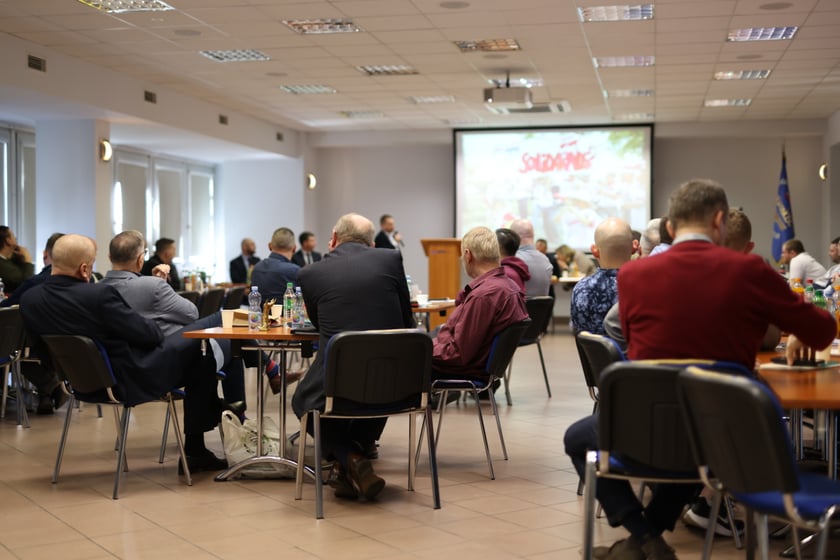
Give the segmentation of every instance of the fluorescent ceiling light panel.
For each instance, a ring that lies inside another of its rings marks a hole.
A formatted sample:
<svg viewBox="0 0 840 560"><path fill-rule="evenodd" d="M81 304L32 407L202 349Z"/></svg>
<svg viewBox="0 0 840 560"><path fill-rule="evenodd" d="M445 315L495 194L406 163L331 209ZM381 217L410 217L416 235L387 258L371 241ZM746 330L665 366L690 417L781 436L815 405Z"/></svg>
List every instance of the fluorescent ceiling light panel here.
<svg viewBox="0 0 840 560"><path fill-rule="evenodd" d="M655 115L649 112L647 113L627 113L615 115L612 119L619 121L628 121L649 120L653 120Z"/></svg>
<svg viewBox="0 0 840 560"><path fill-rule="evenodd" d="M408 98L415 104L432 104L447 103L451 103L455 101L455 97L448 95L441 95L437 96L412 96Z"/></svg>
<svg viewBox="0 0 840 560"><path fill-rule="evenodd" d="M383 113L379 111L358 111L350 110L348 111L341 111L342 115L348 118L355 119L372 119L385 117Z"/></svg>
<svg viewBox="0 0 840 560"><path fill-rule="evenodd" d="M766 79L770 74L772 70L767 69L763 70L750 70L728 71L723 71L715 72L714 77L715 80L739 80L762 79Z"/></svg>
<svg viewBox="0 0 840 560"><path fill-rule="evenodd" d="M338 92L335 88L325 85L285 85L280 87L280 89L288 93L297 94L329 94Z"/></svg>
<svg viewBox="0 0 840 560"><path fill-rule="evenodd" d="M749 28L736 29L729 32L727 41L734 42L756 41L775 40L788 40L793 38L798 30L798 26L789 26L787 27L771 27Z"/></svg>
<svg viewBox="0 0 840 560"><path fill-rule="evenodd" d="M322 34L353 33L360 32L363 30L348 19L327 19L317 19L283 20L282 23L297 33L302 34Z"/></svg>
<svg viewBox="0 0 840 560"><path fill-rule="evenodd" d="M745 107L750 105L752 99L746 98L742 98L740 99L709 99L704 101L704 107Z"/></svg>
<svg viewBox="0 0 840 560"><path fill-rule="evenodd" d="M356 69L370 76L404 75L411 75L418 74L418 72L414 67L406 65L365 65L361 66L357 66Z"/></svg>
<svg viewBox="0 0 840 560"><path fill-rule="evenodd" d="M581 22L602 22L650 20L654 18L654 4L636 4L634 5L594 6L590 7L579 7L578 12Z"/></svg>
<svg viewBox="0 0 840 560"><path fill-rule="evenodd" d="M607 97L619 98L622 97L646 97L653 96L655 90L649 89L619 89L606 92L605 93Z"/></svg>
<svg viewBox="0 0 840 560"><path fill-rule="evenodd" d="M545 84L542 78L527 78L523 77L513 80L508 84L508 80L488 80L488 82L498 88L513 87L527 87L525 88L541 87Z"/></svg>
<svg viewBox="0 0 840 560"><path fill-rule="evenodd" d="M522 49L515 38L504 38L502 39L489 39L473 41L454 41L454 44L463 52L485 52L516 51Z"/></svg>
<svg viewBox="0 0 840 560"><path fill-rule="evenodd" d="M77 0L80 2L101 11L109 13L141 12L146 11L166 11L175 9L161 0Z"/></svg>
<svg viewBox="0 0 840 560"><path fill-rule="evenodd" d="M260 61L269 61L270 57L259 51L252 49L238 49L234 50L207 50L199 51L202 55L212 60L219 62L237 62Z"/></svg>
<svg viewBox="0 0 840 560"><path fill-rule="evenodd" d="M654 66L655 62L655 56L620 56L616 57L599 57L593 58L593 62L596 68L629 67L645 67Z"/></svg>

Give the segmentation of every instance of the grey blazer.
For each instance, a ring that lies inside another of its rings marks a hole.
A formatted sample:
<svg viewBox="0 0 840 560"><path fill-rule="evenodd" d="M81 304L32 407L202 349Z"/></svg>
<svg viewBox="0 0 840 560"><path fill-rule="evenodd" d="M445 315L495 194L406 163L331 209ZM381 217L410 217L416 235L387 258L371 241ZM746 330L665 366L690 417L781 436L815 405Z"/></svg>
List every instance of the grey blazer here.
<svg viewBox="0 0 840 560"><path fill-rule="evenodd" d="M194 304L177 294L169 284L163 279L151 276L144 276L128 271L110 270L101 282L113 286L122 296L128 304L130 308L145 318L154 320L166 337L173 334L184 326L192 323L198 319L198 309Z"/></svg>

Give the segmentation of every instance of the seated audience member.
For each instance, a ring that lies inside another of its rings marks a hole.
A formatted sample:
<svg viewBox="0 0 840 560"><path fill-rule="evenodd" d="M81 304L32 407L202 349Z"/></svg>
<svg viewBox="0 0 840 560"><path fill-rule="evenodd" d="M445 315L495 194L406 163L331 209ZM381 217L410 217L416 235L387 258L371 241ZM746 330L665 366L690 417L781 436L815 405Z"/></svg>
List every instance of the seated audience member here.
<svg viewBox="0 0 840 560"><path fill-rule="evenodd" d="M642 255L641 242L642 237L642 233L634 229L632 233L634 241L634 249L633 260L647 255Z"/></svg>
<svg viewBox="0 0 840 560"><path fill-rule="evenodd" d="M735 362L751 370L754 366L757 350L769 324L775 324L791 334L786 354L790 364L797 355L830 345L836 331L834 319L829 313L805 302L793 293L779 275L758 256L744 254L722 247L726 233L729 208L725 192L718 184L708 180L694 179L680 186L671 196L669 213L675 238L671 249L658 257L641 259L622 266L618 276L621 326L627 341L628 359L705 359ZM672 560L677 556L661 536L664 531L672 530L684 507L701 489L698 485L667 484L655 486L650 503L644 508L628 482L599 478L596 487L596 494L611 525L626 527L631 537L616 542L612 547L596 549L596 557L614 559ZM573 424L565 434L565 450L582 479L584 473L586 450L598 448L597 429L599 417L596 413ZM714 278L715 282L697 282L698 275ZM692 286L690 297L686 297L685 286Z"/></svg>
<svg viewBox="0 0 840 560"><path fill-rule="evenodd" d="M275 230L269 243L268 247L270 251L268 258L262 260L254 266L251 276L251 286L258 286L263 302L273 298L281 305L288 281L297 284L300 267L290 261L296 247L294 233L290 229L282 227Z"/></svg>
<svg viewBox="0 0 840 560"><path fill-rule="evenodd" d="M317 244L317 240L314 234L308 231L304 231L299 235L298 240L301 248L293 254L291 261L300 267L308 265L321 260L322 255L314 250Z"/></svg>
<svg viewBox="0 0 840 560"><path fill-rule="evenodd" d="M229 274L231 282L235 284L250 284L250 276L253 268L261 259L256 256L256 245L252 238L244 238L241 242L241 254L230 261L229 266Z"/></svg>
<svg viewBox="0 0 840 560"><path fill-rule="evenodd" d="M670 248L673 238L669 229L669 220L667 216L661 218L659 225L659 236L660 242L651 251L649 256L653 256L666 251Z"/></svg>
<svg viewBox="0 0 840 560"><path fill-rule="evenodd" d="M535 246L539 252L543 253L549 260L552 266L552 283L549 288L548 296L555 297L554 286L554 281L561 276L562 272L557 262L556 255L552 252L548 252L548 244L546 240L541 238L536 240Z"/></svg>
<svg viewBox="0 0 840 560"><path fill-rule="evenodd" d="M526 296L531 297L548 295L551 284L552 266L548 258L534 247L534 231L532 223L526 219L519 219L511 223L510 227L520 238L520 245L515 256L525 262L529 271L530 279L525 282L525 288Z"/></svg>
<svg viewBox="0 0 840 560"><path fill-rule="evenodd" d="M174 239L162 238L155 243L155 252L144 264L140 273L145 276L153 276L152 271L161 264L169 265L168 276L165 279L170 286L177 292L181 289L181 280L177 269L173 261L176 254L176 245Z"/></svg>
<svg viewBox="0 0 840 560"><path fill-rule="evenodd" d="M0 276L4 283L4 292L12 293L26 280L34 275L34 266L29 250L17 244L17 240L12 230L7 226L0 226Z"/></svg>
<svg viewBox="0 0 840 560"><path fill-rule="evenodd" d="M319 348L325 349L331 337L341 332L415 327L400 251L381 251L374 248L374 226L370 220L358 214L347 214L340 218L333 229L329 245L330 252L319 261L300 269L299 281L310 319L320 334ZM385 481L374 472L370 459L377 457L376 442L384 428L386 419L362 419L354 420L324 419L320 426L324 457L337 460L328 481L337 497L354 499L361 497L372 500L384 487ZM324 352L319 352L292 398L293 408L298 417L313 409L324 410L325 402ZM313 422L308 422L310 434Z"/></svg>
<svg viewBox="0 0 840 560"><path fill-rule="evenodd" d="M642 233L639 241L640 245L640 253L641 257L645 257L649 256L651 252L660 242L660 230L659 226L662 218L654 218L649 221L646 228Z"/></svg>
<svg viewBox="0 0 840 560"><path fill-rule="evenodd" d="M514 281L520 289L520 292L525 296L525 282L530 279L530 275L527 264L519 258L515 256L520 244L519 236L513 230L506 228L500 228L495 231L499 245L500 254L501 258L500 263L508 278ZM455 302L459 304L460 300Z"/></svg>
<svg viewBox="0 0 840 560"><path fill-rule="evenodd" d="M576 271L578 276L587 276L593 274L597 268L595 262L583 253L572 248L564 244L559 247L556 252L558 264L563 271L567 271L569 275L574 276Z"/></svg>
<svg viewBox="0 0 840 560"><path fill-rule="evenodd" d="M140 402L154 399L174 388L185 387L184 412L185 444L189 468L194 471L225 469L227 465L225 460L217 458L204 444L204 432L214 429L220 420L221 404L217 396L216 363L212 356L202 356L200 341L174 336L166 337L154 321L144 318L132 310L113 286L89 282L96 254L96 246L92 239L80 235L68 234L58 239L54 245L52 275L44 282L25 293L21 303L21 313L40 356L49 356L40 339L43 335L62 334L87 336L99 342L106 350L115 374L128 402Z"/></svg>
<svg viewBox="0 0 840 560"><path fill-rule="evenodd" d="M588 331L597 334L605 334L603 323L605 315L617 300L616 278L620 267L631 259L633 244L631 229L627 223L618 218L608 218L597 226L594 236L594 243L591 247L592 252L602 265L595 273L580 280L573 288L570 309L572 325L574 332Z"/></svg>
<svg viewBox="0 0 840 560"><path fill-rule="evenodd" d="M465 271L472 280L458 297L460 302L439 331L434 341L432 361L433 378L486 378L485 368L493 338L506 327L529 318L521 291L514 281L508 278L500 263L499 244L493 231L483 227L475 227L465 234L461 242L462 259Z"/></svg>
<svg viewBox="0 0 840 560"><path fill-rule="evenodd" d="M799 278L804 286L807 284L808 280L812 280L816 287L823 287L829 281L826 269L808 253L805 251L804 246L800 240L796 239L787 240L783 245L781 262L789 266L788 279L792 287L795 279Z"/></svg>
<svg viewBox="0 0 840 560"><path fill-rule="evenodd" d="M831 241L829 248L829 256L832 262L832 266L828 269L826 274L828 283L832 285L839 276L840 278L840 236Z"/></svg>

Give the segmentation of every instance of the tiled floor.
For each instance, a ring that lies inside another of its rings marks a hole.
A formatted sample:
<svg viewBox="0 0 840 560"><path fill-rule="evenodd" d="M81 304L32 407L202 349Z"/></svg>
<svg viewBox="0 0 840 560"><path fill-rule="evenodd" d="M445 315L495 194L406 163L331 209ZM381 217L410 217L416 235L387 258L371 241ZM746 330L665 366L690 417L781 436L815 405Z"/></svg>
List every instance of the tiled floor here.
<svg viewBox="0 0 840 560"><path fill-rule="evenodd" d="M125 476L120 500L112 501L114 424L110 415L97 419L94 407L86 407L73 421L59 484L49 483L64 414L32 417L32 429L16 428L13 410L0 425L0 558L42 559L165 558L256 558L395 559L572 559L580 557L582 503L576 494L577 478L561 447L564 431L571 422L592 412L571 336L560 328L543 342L554 398L547 398L535 346L518 350L512 379L513 407L501 404L502 420L511 460L504 462L492 423L488 425L497 479L489 480L473 404L450 405L438 450L443 509L433 511L425 458L420 466L415 493L406 492L407 427L404 420L391 420L383 437L376 468L389 484L375 503L338 501L327 487L325 494L325 520L314 520L313 485L307 481L302 502L295 501L293 480L215 482L209 473L196 474L191 488L176 475L176 449L172 437L164 465L157 462L164 407L150 404L139 408L132 417L128 456L131 470ZM666 537L683 560L699 559L703 535L681 527ZM743 558L729 539L716 540L715 559ZM596 541L607 544L625 534L598 520ZM220 453L222 448L217 434L208 434L208 444ZM784 543L774 542L774 555Z"/></svg>

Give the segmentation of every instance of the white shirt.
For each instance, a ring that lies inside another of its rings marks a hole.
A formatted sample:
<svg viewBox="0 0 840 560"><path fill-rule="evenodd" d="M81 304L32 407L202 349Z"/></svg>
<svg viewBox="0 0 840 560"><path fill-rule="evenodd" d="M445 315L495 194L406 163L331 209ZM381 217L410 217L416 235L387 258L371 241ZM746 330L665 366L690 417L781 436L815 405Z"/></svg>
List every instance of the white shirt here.
<svg viewBox="0 0 840 560"><path fill-rule="evenodd" d="M800 278L804 287L809 279L818 285L823 286L827 283L827 271L822 265L806 252L797 255L790 261L789 274L789 279Z"/></svg>

